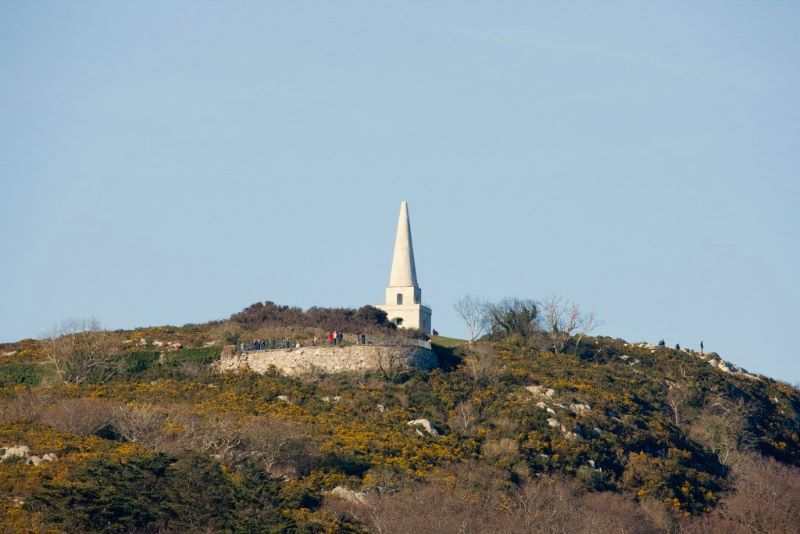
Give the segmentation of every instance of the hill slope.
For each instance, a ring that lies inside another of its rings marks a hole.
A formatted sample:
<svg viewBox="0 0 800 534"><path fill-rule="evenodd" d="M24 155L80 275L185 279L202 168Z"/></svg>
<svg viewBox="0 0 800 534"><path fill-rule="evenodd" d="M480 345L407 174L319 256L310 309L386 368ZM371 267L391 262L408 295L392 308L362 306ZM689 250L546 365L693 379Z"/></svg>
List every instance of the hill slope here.
<svg viewBox="0 0 800 534"><path fill-rule="evenodd" d="M566 355L540 351L522 338L435 346L441 367L430 372L391 371L286 378L276 374L218 373L212 368L223 347L213 340L234 335L238 340L324 334L312 324L271 324L267 318L243 329L230 322L116 333L115 373L64 385L43 357L44 346L30 340L7 348L0 371L0 447L26 446L30 450L0 451L0 518L8 531L37 531L44 526L57 531L296 531L445 532L497 530L501 532L614 530L627 532L740 530L789 531L798 524L800 506L800 394L793 387L767 378L733 372L716 358L606 338L585 338ZM160 341L211 346L170 351L151 345L156 334ZM132 349L143 336L148 345ZM47 453L57 459L39 461Z"/></svg>

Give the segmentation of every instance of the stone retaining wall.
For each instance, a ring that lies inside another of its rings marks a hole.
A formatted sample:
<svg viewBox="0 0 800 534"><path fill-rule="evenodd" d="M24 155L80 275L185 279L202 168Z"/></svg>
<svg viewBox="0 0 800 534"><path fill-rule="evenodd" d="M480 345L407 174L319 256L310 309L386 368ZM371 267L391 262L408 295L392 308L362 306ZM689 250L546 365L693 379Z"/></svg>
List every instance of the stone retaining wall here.
<svg viewBox="0 0 800 534"><path fill-rule="evenodd" d="M402 369L418 369L429 370L437 366L437 358L433 352L424 348L410 347L356 345L340 347L307 347L244 352L222 357L219 363L219 370L234 370L248 367L255 372L264 373L272 366L285 375L300 376L317 372L334 373L356 371L372 371L382 369L393 372Z"/></svg>

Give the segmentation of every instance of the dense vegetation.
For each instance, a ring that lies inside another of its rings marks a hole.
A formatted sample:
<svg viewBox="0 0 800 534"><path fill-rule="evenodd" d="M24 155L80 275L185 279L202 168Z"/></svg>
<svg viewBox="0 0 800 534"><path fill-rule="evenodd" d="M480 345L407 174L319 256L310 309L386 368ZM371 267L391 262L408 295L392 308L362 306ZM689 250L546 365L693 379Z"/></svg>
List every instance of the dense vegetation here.
<svg viewBox="0 0 800 534"><path fill-rule="evenodd" d="M48 343L28 340L2 347L0 366L0 447L27 445L35 456L53 452L58 459L33 465L16 456L0 462L0 521L7 532L106 532L564 532L790 532L800 524L800 394L794 387L767 378L724 372L695 353L584 335L554 346L537 327L524 335L493 329L484 340L468 344L446 339L434 345L441 365L433 372L403 372L391 377L369 373L309 376L301 380L246 372L220 374L212 368L225 343L251 339L307 339L331 327L399 336L370 309L303 312L269 303L252 306L224 322L107 333L102 346L115 348L100 372L75 382L56 373L47 357ZM339 485L360 492L348 501L327 493ZM436 436L407 423L422 418L429 420ZM184 348L167 350L168 343L180 343Z"/></svg>
<svg viewBox="0 0 800 534"><path fill-rule="evenodd" d="M324 328L332 330L346 330L350 332L395 330L396 326L387 320L387 314L374 306L367 305L357 309L312 307L305 311L300 308L283 305L278 305L270 301L254 303L238 313L232 315L230 320L250 330L256 329L265 325L272 327L281 326Z"/></svg>

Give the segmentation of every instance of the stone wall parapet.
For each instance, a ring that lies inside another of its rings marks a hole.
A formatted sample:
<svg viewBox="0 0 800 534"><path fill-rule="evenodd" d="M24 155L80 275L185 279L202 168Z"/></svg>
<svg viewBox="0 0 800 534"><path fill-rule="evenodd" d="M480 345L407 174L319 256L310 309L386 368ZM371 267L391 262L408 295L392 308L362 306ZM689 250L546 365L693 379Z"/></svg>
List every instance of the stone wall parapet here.
<svg viewBox="0 0 800 534"><path fill-rule="evenodd" d="M438 364L435 354L427 347L416 345L351 345L349 346L317 346L294 348L249 351L224 354L219 361L218 368L223 371L228 371L248 368L257 373L266 373L272 368L288 376L300 376L323 372L328 373L389 370L396 371L400 369L419 369L430 370Z"/></svg>

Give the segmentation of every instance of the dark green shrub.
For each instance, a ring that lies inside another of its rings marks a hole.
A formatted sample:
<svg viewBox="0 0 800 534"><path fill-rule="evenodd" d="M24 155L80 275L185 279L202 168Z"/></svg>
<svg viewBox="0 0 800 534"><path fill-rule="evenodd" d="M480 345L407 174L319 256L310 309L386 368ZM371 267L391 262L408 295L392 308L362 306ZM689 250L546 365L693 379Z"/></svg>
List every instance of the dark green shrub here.
<svg viewBox="0 0 800 534"><path fill-rule="evenodd" d="M298 488L288 494L279 481L270 477L261 465L249 463L242 465L236 477L225 476L217 461L206 455L197 453L186 453L178 456L156 455L130 458L123 462L112 460L96 460L79 469L65 481L46 484L25 503L25 509L42 513L45 521L68 532L296 532L296 526L291 518L282 513L284 508L319 507L319 499Z"/></svg>
<svg viewBox="0 0 800 534"><path fill-rule="evenodd" d="M379 309L369 305L357 309L312 307L305 311L300 308L276 304L270 301L253 303L240 312L232 315L231 320L247 329L252 330L264 325L277 326L301 326L333 329L354 332L375 328L382 331L388 330L392 331L396 329L396 325L387 321L387 314Z"/></svg>
<svg viewBox="0 0 800 534"><path fill-rule="evenodd" d="M38 386L41 382L42 378L46 373L47 369L42 365L38 364L9 364L0 366L0 387L8 387L16 385L23 385L30 388Z"/></svg>
<svg viewBox="0 0 800 534"><path fill-rule="evenodd" d="M539 310L536 302L529 299L507 298L487 306L487 317L489 324L489 336L494 339L501 339L511 337L526 339L539 330Z"/></svg>
<svg viewBox="0 0 800 534"><path fill-rule="evenodd" d="M191 348L179 350L171 353L165 353L163 357L163 365L178 367L185 363L200 365L206 365L216 362L220 357L221 347L206 347L204 348Z"/></svg>
<svg viewBox="0 0 800 534"><path fill-rule="evenodd" d="M125 366L124 371L129 374L141 373L149 369L159 361L159 351L138 351L121 355L125 362Z"/></svg>
<svg viewBox="0 0 800 534"><path fill-rule="evenodd" d="M222 473L218 464L207 456L190 453L176 458L161 454L150 457L132 458L125 462L102 460L95 461L78 471L72 479L62 484L45 484L44 489L34 495L25 506L30 510L43 511L47 521L59 524L70 532L153 532L160 531L183 532L225 531L232 527L236 504L234 483Z"/></svg>
<svg viewBox="0 0 800 534"><path fill-rule="evenodd" d="M350 476L362 476L371 466L367 460L360 458L351 453L337 453L332 452L325 455L320 462L320 467L329 469L334 471L338 471Z"/></svg>
<svg viewBox="0 0 800 534"><path fill-rule="evenodd" d="M63 484L45 484L43 489L34 495L25 505L29 510L43 512L47 521L59 524L70 532L122 532L154 530L166 520L168 512L164 498L162 486L172 458L160 454L152 457L133 458L125 463L105 460L95 461L78 471L71 480Z"/></svg>

